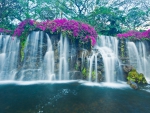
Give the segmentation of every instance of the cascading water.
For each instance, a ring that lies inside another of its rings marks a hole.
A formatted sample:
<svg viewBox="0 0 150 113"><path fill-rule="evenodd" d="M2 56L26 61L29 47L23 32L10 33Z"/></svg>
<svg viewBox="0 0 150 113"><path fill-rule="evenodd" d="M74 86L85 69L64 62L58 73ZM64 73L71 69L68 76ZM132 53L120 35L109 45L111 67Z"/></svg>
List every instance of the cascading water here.
<svg viewBox="0 0 150 113"><path fill-rule="evenodd" d="M59 54L60 54L59 58L60 56L59 61L59 80L69 80L68 67L68 58L69 50L68 49L69 45L67 37L63 37L61 34L59 44Z"/></svg>
<svg viewBox="0 0 150 113"><path fill-rule="evenodd" d="M127 42L127 46L129 57L129 61L131 65L135 67L138 71L138 72L142 72L142 69L140 57L136 46L134 42Z"/></svg>
<svg viewBox="0 0 150 113"><path fill-rule="evenodd" d="M140 57L141 61L142 68L142 72L145 76L148 81L150 81L150 74L149 76L150 70L149 71L150 64L150 59L148 59L149 56L147 54L148 49L146 48L148 48L146 44L147 43L142 42L138 42L137 45Z"/></svg>
<svg viewBox="0 0 150 113"><path fill-rule="evenodd" d="M85 58L85 54L86 56L87 52L86 50L83 50L81 55L82 61L82 66L84 66Z"/></svg>
<svg viewBox="0 0 150 113"><path fill-rule="evenodd" d="M27 38L27 40L25 50L25 55L24 59L23 68L19 74L21 74L20 80L26 80L30 81L39 80L55 80L54 67L54 52L52 48L52 43L48 34L43 34L45 33L41 31L39 32L32 32ZM47 49L43 55L43 53L45 46ZM43 41L46 40L46 43Z"/></svg>
<svg viewBox="0 0 150 113"><path fill-rule="evenodd" d="M46 76L47 74L48 80L55 80L56 78L55 79L54 66L54 52L52 48L52 43L49 36L46 34L47 40L47 51L44 57L44 62L42 63L44 63L43 68L45 71Z"/></svg>
<svg viewBox="0 0 150 113"><path fill-rule="evenodd" d="M104 36L100 36L99 35L97 44L95 48L99 50L98 51L102 56L103 61L104 65L105 74L106 82L115 82L116 80L116 70L122 72L121 71L120 64L118 57L118 42L117 38L113 37ZM117 69L116 69L116 65L118 65ZM121 76L120 74L119 76Z"/></svg>
<svg viewBox="0 0 150 113"><path fill-rule="evenodd" d="M36 32L32 32L27 38L26 45L24 52L24 58L22 63L21 68L17 68L19 64L19 58L20 52L19 54L20 41L16 38L12 39L12 37L7 35L0 35L0 80L19 80L23 81L46 80L69 80L69 71L74 71L75 66L77 59L78 48L75 48L75 45L69 45L69 39L66 37L60 36L60 41L58 37L57 41L51 37L47 34L41 31ZM82 50L82 52L79 56L82 60L81 65L81 69L89 67L87 71L88 75L88 80L91 81L99 82L99 73L104 66L104 73L106 82L115 82L117 78L118 72L121 72L121 68L120 63L118 59L118 42L117 38L113 37L103 36L99 36L96 45L92 51L92 55L90 57L89 54L90 52L86 50ZM147 80L150 80L150 75L149 77L150 69L149 71L150 63L150 59L147 53L149 49L146 43L140 41L135 43L128 41L127 46L129 54L129 58L130 64L136 68L139 73L143 73L145 75ZM102 67L98 66L100 61L102 63ZM68 64L69 62L73 62L72 66ZM54 53L56 54L57 58L54 58ZM69 47L71 46L71 50L69 53ZM51 42L57 43L54 49L55 44ZM88 67L87 64L87 59L88 61ZM54 66L57 68L55 70Z"/></svg>
<svg viewBox="0 0 150 113"><path fill-rule="evenodd" d="M16 37L12 37L8 35L0 35L0 80L13 80L15 76L18 62L19 48L20 42Z"/></svg>
<svg viewBox="0 0 150 113"><path fill-rule="evenodd" d="M97 53L93 51L92 57L91 55L88 59L89 63L88 62L89 66L89 81L94 81L91 79L95 79L95 83L96 82L98 81L97 77L98 79L97 74L97 54L99 53ZM93 66L94 63L94 68Z"/></svg>
<svg viewBox="0 0 150 113"><path fill-rule="evenodd" d="M130 64L135 68L136 68L136 69L139 73L143 73L148 81L150 80L150 75L149 77L150 69L149 71L150 63L148 59L148 55L146 54L147 50L146 43L142 42L135 42L137 43L131 42L127 42L128 53L129 57Z"/></svg>
<svg viewBox="0 0 150 113"><path fill-rule="evenodd" d="M43 32L32 32L27 38L26 45L24 53L24 58L23 69L22 69L20 74L21 74L20 80L36 80L43 79L42 76L42 71L40 62L42 57L41 53L41 49L38 48L42 46L42 39L40 35L43 35ZM39 75L41 76L36 76L37 73L41 73ZM39 61L39 64L37 64L37 61Z"/></svg>

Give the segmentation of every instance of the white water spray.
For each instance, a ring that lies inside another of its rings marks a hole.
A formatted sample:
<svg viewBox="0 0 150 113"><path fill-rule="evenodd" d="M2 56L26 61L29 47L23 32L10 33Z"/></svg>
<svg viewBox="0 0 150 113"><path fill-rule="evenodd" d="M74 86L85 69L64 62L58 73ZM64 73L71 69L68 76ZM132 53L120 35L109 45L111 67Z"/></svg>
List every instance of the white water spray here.
<svg viewBox="0 0 150 113"><path fill-rule="evenodd" d="M54 65L54 52L52 48L52 43L49 36L46 34L47 38L47 51L44 57L44 62L43 62L44 64L43 68L45 71L45 73L48 78L48 80L53 81L51 80L55 80Z"/></svg>
<svg viewBox="0 0 150 113"><path fill-rule="evenodd" d="M68 38L67 37L63 37L61 34L59 44L59 51L60 55L59 62L59 80L69 80L68 67L68 56L69 52L68 47L69 47Z"/></svg>
<svg viewBox="0 0 150 113"><path fill-rule="evenodd" d="M150 77L149 75L150 71L149 66L150 68L150 59L148 59L148 56L146 52L148 51L146 44L147 43L141 42L136 42L138 43L131 42L127 42L128 51L129 55L129 60L131 65L136 68L137 72L142 73L144 74L148 82L150 81Z"/></svg>
<svg viewBox="0 0 150 113"><path fill-rule="evenodd" d="M0 80L14 80L16 72L18 62L19 48L20 42L16 37L12 37L8 35L0 35L0 51L1 49L0 54Z"/></svg>
<svg viewBox="0 0 150 113"><path fill-rule="evenodd" d="M115 82L116 80L116 68L115 70L116 64L119 65L118 54L118 41L116 37L100 36L99 38L98 36L98 40L97 44L96 49L98 49L98 50L102 56L103 61L104 65L105 74L106 82ZM122 68L118 68L118 70L120 69Z"/></svg>
<svg viewBox="0 0 150 113"><path fill-rule="evenodd" d="M96 82L98 81L97 70L97 54L99 53L97 53L93 51L92 57L91 55L88 59L90 67L89 68L89 81L94 81L91 79L95 79L95 83ZM94 63L94 68L93 66Z"/></svg>

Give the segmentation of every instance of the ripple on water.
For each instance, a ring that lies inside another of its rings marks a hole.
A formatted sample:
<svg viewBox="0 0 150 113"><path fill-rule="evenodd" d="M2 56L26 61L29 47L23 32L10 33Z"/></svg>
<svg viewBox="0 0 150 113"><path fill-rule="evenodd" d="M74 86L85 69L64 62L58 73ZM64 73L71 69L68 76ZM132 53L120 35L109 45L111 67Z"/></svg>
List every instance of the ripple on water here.
<svg viewBox="0 0 150 113"><path fill-rule="evenodd" d="M67 81L51 82L40 81L28 82L11 82L7 83L6 81L2 83L1 82L0 88L1 92L0 93L0 113L148 113L150 110L150 97L148 92L140 90L134 90L130 88L129 88L127 84L123 82L113 83L99 83L101 84L82 81L71 81L65 82ZM150 88L148 85L146 88Z"/></svg>

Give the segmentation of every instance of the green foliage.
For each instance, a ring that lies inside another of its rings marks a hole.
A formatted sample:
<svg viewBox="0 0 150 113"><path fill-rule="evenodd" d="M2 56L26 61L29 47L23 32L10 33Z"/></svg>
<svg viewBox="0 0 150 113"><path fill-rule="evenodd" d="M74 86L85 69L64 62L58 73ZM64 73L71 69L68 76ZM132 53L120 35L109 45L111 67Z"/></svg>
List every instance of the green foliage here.
<svg viewBox="0 0 150 113"><path fill-rule="evenodd" d="M129 27L130 25L130 29L136 29L134 28L138 27L145 22L146 14L144 11L137 7L133 7L135 8L131 8L127 14L126 17L126 25L127 23Z"/></svg>
<svg viewBox="0 0 150 113"><path fill-rule="evenodd" d="M28 24L27 23L25 27L24 25L24 30L19 38L20 38L21 46L21 60L23 60L24 56L24 49L26 45L26 43L27 37L31 31L35 29L35 26L32 26Z"/></svg>
<svg viewBox="0 0 150 113"><path fill-rule="evenodd" d="M110 0L94 0L96 1L88 0L68 0L66 3L66 0L1 0L0 3L0 28L10 29L14 29L17 21L17 23L21 21L26 19L43 20L51 20L55 18L62 18L73 19L84 22L91 25L95 27L96 31L100 34L107 35L115 35L119 33L121 33L130 29L135 29L147 21L149 18L150 13L149 4L146 3L146 1L141 2L136 0L136 4L134 1L129 1L133 3L129 3L128 1L121 2L123 1L112 1L111 3L107 2Z"/></svg>
<svg viewBox="0 0 150 113"><path fill-rule="evenodd" d="M96 79L96 75L95 71L92 71L92 80L94 81Z"/></svg>
<svg viewBox="0 0 150 113"><path fill-rule="evenodd" d="M85 77L83 78L87 78L87 69L84 67L82 70L82 75Z"/></svg>
<svg viewBox="0 0 150 113"><path fill-rule="evenodd" d="M85 79L89 77L89 69L88 71L85 67L82 69L82 74L84 79L85 77ZM96 78L96 74L95 71L92 71L91 76L92 76L92 80L93 82Z"/></svg>
<svg viewBox="0 0 150 113"><path fill-rule="evenodd" d="M23 60L24 56L24 50L27 38L27 36L26 35L22 35L20 38L21 42L20 40L21 44L21 62Z"/></svg>
<svg viewBox="0 0 150 113"><path fill-rule="evenodd" d="M26 38L25 40L22 40L21 43L21 62L23 60L24 56L24 50L26 42ZM22 39L24 39L23 37Z"/></svg>
<svg viewBox="0 0 150 113"><path fill-rule="evenodd" d="M96 29L98 33L105 35L114 35L120 32L122 32L122 28L121 28L120 24L123 23L124 19L123 12L116 8L109 7L105 7L104 6L100 7L95 8L95 10L88 15L88 23L95 27L95 29Z"/></svg>
<svg viewBox="0 0 150 113"><path fill-rule="evenodd" d="M127 79L133 81L137 83L147 84L147 82L143 74L141 72L140 74L134 69L132 69L128 74Z"/></svg>

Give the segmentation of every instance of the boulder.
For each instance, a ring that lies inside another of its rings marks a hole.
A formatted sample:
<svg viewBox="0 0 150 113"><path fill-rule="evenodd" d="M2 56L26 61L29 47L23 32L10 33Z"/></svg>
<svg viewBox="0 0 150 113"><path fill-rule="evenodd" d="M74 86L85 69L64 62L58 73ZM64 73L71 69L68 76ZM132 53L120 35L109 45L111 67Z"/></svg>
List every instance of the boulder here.
<svg viewBox="0 0 150 113"><path fill-rule="evenodd" d="M138 89L138 85L133 81L129 80L127 83L129 84L131 88L136 89Z"/></svg>

